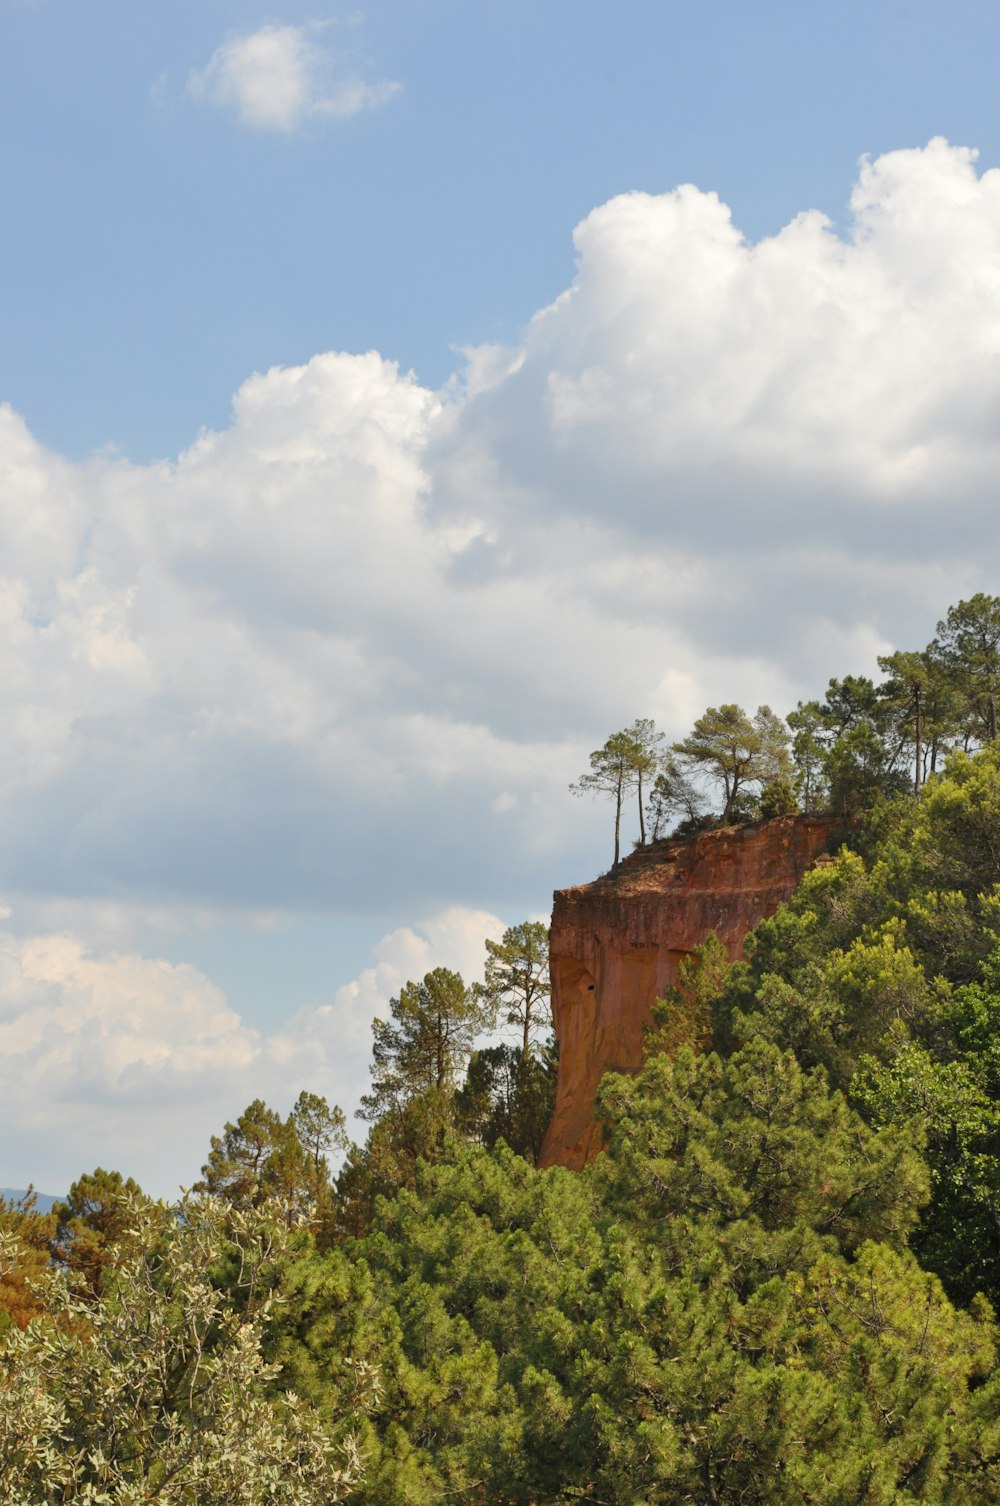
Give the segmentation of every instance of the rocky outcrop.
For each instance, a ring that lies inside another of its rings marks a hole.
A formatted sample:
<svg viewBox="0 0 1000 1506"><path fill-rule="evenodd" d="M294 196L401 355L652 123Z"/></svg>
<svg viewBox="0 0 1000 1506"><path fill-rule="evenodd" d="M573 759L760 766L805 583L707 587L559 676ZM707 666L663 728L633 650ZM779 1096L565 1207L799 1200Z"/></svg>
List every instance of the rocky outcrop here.
<svg viewBox="0 0 1000 1506"><path fill-rule="evenodd" d="M830 818L784 817L755 825L721 828L684 839L668 839L637 850L615 872L587 885L555 892L550 945L553 1015L560 1052L555 1113L542 1150L540 1164L581 1168L599 1152L602 1135L593 1115L596 1088L605 1071L635 1072L641 1064L644 1025L650 1021L652 1004L676 978L679 961L714 931L735 960L749 931L789 897L808 868L836 842L837 826Z"/></svg>

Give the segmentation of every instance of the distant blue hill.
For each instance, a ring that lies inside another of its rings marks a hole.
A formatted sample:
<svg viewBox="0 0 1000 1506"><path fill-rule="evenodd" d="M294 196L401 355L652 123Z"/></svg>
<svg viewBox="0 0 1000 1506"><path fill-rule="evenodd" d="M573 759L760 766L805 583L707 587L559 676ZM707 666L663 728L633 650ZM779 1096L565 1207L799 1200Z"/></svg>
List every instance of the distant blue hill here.
<svg viewBox="0 0 1000 1506"><path fill-rule="evenodd" d="M35 1212L46 1213L50 1211L56 1202L64 1199L39 1192L35 1192ZM9 1203L17 1203L27 1195L25 1189L0 1188L0 1196Z"/></svg>

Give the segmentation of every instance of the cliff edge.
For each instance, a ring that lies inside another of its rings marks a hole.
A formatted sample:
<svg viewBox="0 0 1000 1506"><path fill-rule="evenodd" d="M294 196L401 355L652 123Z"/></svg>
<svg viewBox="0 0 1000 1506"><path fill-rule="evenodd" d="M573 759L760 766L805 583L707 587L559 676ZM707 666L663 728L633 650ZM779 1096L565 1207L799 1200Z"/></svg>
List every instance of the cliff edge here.
<svg viewBox="0 0 1000 1506"><path fill-rule="evenodd" d="M687 838L667 839L637 850L612 873L589 884L555 892L550 944L553 1019L560 1049L555 1112L538 1163L579 1169L595 1157L601 1146L601 1131L593 1116L597 1085L606 1071L635 1072L641 1065L644 1026L650 1021L652 1004L675 979L679 962L713 930L734 960L740 955L745 936L790 896L815 859L832 848L842 828L833 818L790 816L748 826L720 828Z"/></svg>

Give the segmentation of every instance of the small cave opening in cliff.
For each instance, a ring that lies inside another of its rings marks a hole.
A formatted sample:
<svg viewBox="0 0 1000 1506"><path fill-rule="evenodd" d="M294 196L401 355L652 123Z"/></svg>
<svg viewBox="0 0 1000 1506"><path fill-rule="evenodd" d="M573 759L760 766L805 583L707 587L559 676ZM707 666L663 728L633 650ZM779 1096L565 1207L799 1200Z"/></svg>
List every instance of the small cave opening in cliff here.
<svg viewBox="0 0 1000 1506"><path fill-rule="evenodd" d="M558 972L558 980L557 985L562 999L571 1008L575 1002L584 1002L584 996L596 992L596 981L593 974L575 958L560 957L554 960L554 970Z"/></svg>

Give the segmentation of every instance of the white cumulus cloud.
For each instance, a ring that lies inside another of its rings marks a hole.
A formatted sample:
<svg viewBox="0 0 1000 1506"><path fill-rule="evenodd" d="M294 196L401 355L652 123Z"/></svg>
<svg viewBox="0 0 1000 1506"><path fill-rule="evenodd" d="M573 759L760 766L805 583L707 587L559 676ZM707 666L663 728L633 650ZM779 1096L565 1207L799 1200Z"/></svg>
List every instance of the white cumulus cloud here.
<svg viewBox="0 0 1000 1506"><path fill-rule="evenodd" d="M394 81L368 82L355 76L342 76L331 53L314 39L315 27L270 24L251 33L229 38L217 48L204 68L191 72L188 88L196 98L205 97L218 106L234 109L242 123L257 129L291 133L314 117L346 118L383 105L400 90Z"/></svg>
<svg viewBox="0 0 1000 1506"><path fill-rule="evenodd" d="M415 926L400 927L383 937L375 948L375 965L338 990L335 1004L345 1015L364 1022L366 1042L370 1040L370 1021L377 1013L386 1018L386 1001L397 994L406 981L418 980L435 967L442 966L458 972L470 983L480 980L483 972L485 939L499 940L505 929L503 921L489 912L460 906L450 906L439 914Z"/></svg>
<svg viewBox="0 0 1000 1506"><path fill-rule="evenodd" d="M634 715L653 715L671 736L682 736L706 704L734 700L784 711L835 673L873 671L877 652L926 641L948 604L977 589L995 589L1000 330L1000 173L979 172L972 152L937 141L862 164L846 236L808 210L770 239L749 243L717 197L689 186L664 195L627 194L595 209L577 230L578 269L564 294L530 321L518 350L470 355L471 380L434 393L378 355L327 354L250 377L235 397L231 427L202 435L176 462L139 466L104 456L76 466L45 450L11 409L0 410L0 519L7 545L0 584L0 704L8 731L0 755L0 883L7 894L232 912L325 907L419 914L454 903L538 906L553 885L592 873L602 812L566 797L591 748Z"/></svg>
<svg viewBox="0 0 1000 1506"><path fill-rule="evenodd" d="M440 965L459 971L471 982L482 975L485 938L499 938L504 924L489 912L453 906L413 927L398 928L375 945L373 967L339 989L331 1002L296 1012L270 1032L248 1026L221 990L197 968L129 951L90 947L70 932L19 933L5 925L0 931L0 1099L4 1104L6 1177L22 1165L46 1190L66 1190L68 1179L102 1162L125 1170L157 1193L194 1181L213 1135L258 1095L284 1113L302 1087L315 1091L352 1111L366 1082L373 1016L387 1014L388 1001L407 982Z"/></svg>

